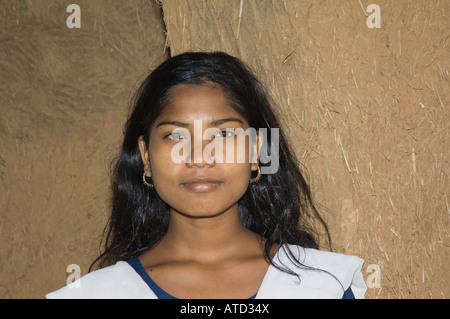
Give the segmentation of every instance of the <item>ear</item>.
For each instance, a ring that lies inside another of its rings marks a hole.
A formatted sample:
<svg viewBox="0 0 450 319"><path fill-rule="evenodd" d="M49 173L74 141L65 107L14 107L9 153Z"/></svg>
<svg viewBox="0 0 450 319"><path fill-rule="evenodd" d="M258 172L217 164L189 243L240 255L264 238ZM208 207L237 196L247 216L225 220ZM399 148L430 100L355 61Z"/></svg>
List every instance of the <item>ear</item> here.
<svg viewBox="0 0 450 319"><path fill-rule="evenodd" d="M259 164L260 153L263 143L264 139L263 138L263 133L260 129L259 131L258 129L256 137L256 141L253 146L252 150L251 163L251 170L255 172L258 168Z"/></svg>
<svg viewBox="0 0 450 319"><path fill-rule="evenodd" d="M144 167L145 172L147 177L151 177L151 173L149 155L147 145L145 141L143 136L139 136L138 141L139 148L141 156L141 157Z"/></svg>

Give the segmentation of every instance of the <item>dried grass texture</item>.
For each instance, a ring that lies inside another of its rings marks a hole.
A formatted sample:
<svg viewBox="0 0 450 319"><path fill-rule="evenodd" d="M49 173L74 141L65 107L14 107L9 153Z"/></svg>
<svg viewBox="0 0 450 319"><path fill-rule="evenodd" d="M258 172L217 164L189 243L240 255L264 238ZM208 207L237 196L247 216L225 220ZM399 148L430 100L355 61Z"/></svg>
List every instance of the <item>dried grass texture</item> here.
<svg viewBox="0 0 450 319"><path fill-rule="evenodd" d="M450 277L446 271L449 260L449 122L449 21L446 13L450 8L446 1L284 1L253 1L249 0L221 1L167 1L162 1L171 55L188 50L222 50L238 56L249 63L263 81L275 102L300 160L307 168L315 197L330 225L336 251L359 255L366 260L364 271L373 263L381 269L381 288L370 288L367 293L368 298L449 298ZM371 2L381 7L381 29L370 29L365 25L368 14L365 10Z"/></svg>

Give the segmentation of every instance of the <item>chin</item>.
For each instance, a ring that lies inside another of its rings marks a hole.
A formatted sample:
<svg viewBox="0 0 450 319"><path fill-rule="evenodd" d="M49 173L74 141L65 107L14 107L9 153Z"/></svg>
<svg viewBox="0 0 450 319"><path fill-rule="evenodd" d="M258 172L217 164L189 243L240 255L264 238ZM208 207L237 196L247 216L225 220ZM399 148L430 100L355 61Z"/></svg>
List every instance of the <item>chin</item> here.
<svg viewBox="0 0 450 319"><path fill-rule="evenodd" d="M216 217L221 215L225 212L213 212L209 211L209 212L198 211L198 210L194 212L184 210L180 211L181 210L172 209L172 211L185 217L191 219L207 219Z"/></svg>
<svg viewBox="0 0 450 319"><path fill-rule="evenodd" d="M235 205L221 207L217 207L217 203L210 203L210 205L205 205L205 203L200 203L189 205L184 204L182 209L171 208L176 212L186 217L195 219L212 218L217 217L225 213L229 212L231 207Z"/></svg>

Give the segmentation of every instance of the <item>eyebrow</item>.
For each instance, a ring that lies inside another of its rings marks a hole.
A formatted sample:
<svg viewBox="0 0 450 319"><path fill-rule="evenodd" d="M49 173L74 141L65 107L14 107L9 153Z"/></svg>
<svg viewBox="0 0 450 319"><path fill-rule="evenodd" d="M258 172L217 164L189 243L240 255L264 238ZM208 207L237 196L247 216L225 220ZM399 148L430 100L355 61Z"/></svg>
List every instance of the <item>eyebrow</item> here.
<svg viewBox="0 0 450 319"><path fill-rule="evenodd" d="M212 121L210 124L212 127L220 125L227 122L237 122L241 124L244 124L243 121L237 118L223 118L225 119L220 119ZM188 125L190 124L177 121L162 121L164 122L160 122L156 127L157 128L164 125L171 125L185 128L190 126Z"/></svg>

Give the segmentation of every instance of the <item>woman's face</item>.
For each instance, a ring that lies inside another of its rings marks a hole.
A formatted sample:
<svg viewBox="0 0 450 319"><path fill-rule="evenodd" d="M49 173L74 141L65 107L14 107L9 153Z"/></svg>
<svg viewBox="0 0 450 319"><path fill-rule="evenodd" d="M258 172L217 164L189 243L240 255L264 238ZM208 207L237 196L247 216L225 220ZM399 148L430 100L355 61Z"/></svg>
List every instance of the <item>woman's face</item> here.
<svg viewBox="0 0 450 319"><path fill-rule="evenodd" d="M238 201L243 195L248 187L251 171L257 169L257 164L250 164L249 140L248 135L243 138L237 137L249 127L248 121L229 105L220 88L211 84L203 85L180 85L173 88L170 101L151 127L148 150L142 135L139 139L140 150L147 176L151 178L156 191L163 200L175 211L187 216L196 217L212 217L238 208ZM252 150L257 151L254 145ZM228 151L232 149L234 154Z"/></svg>

